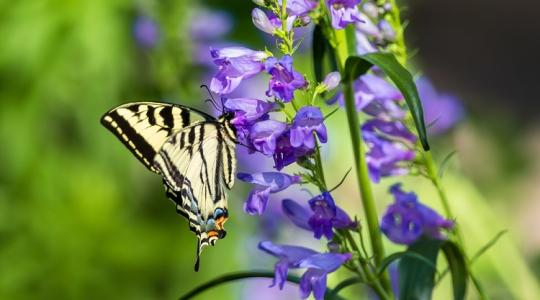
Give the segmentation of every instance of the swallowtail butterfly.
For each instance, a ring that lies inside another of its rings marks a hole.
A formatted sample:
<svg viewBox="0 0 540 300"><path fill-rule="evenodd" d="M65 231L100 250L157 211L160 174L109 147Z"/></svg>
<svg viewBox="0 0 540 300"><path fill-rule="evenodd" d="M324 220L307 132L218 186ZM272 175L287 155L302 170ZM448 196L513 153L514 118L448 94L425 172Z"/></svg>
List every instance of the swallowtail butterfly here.
<svg viewBox="0 0 540 300"><path fill-rule="evenodd" d="M154 102L136 102L119 106L105 113L100 122L108 129L150 170L162 176L166 194L176 205L177 212L188 219L190 228L198 237L196 271L199 267L199 259L202 249L209 244L214 245L217 240L225 237L224 224L228 217L226 188L231 189L234 183L236 164L236 132L230 121L233 117L233 113L225 113L217 119L203 112L180 105Z"/></svg>

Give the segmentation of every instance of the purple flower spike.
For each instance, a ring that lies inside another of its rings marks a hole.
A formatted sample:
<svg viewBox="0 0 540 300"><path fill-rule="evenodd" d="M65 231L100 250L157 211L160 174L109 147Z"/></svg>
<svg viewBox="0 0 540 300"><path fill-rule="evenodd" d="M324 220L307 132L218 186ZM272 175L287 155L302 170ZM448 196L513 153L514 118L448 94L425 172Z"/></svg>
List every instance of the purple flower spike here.
<svg viewBox="0 0 540 300"><path fill-rule="evenodd" d="M290 142L293 147L300 147L304 146L309 149L314 149L315 145L315 138L313 134L315 132L322 143L327 143L327 133L326 128L323 122L324 120L322 113L318 107L310 106L303 106L297 113L293 121L292 127L290 131Z"/></svg>
<svg viewBox="0 0 540 300"><path fill-rule="evenodd" d="M250 135L252 143L255 149L259 151L268 156L270 156L274 154L276 147L276 141L279 136L286 130L287 124L278 121L272 120L266 120L257 123L253 125Z"/></svg>
<svg viewBox="0 0 540 300"><path fill-rule="evenodd" d="M259 248L271 255L278 257L279 259L275 266L275 277L272 286L277 285L282 289L286 280L289 268L307 268L300 281L300 295L304 300L312 293L316 300L323 299L326 288L326 282L327 274L335 271L353 256L349 253L319 253L313 250L303 247L284 245L276 245L269 241L264 241L259 243Z"/></svg>
<svg viewBox="0 0 540 300"><path fill-rule="evenodd" d="M292 200L288 199L284 199L282 202L282 209L284 213L294 224L303 229L310 231L312 230L310 225L308 223L312 213L311 211Z"/></svg>
<svg viewBox="0 0 540 300"><path fill-rule="evenodd" d="M266 71L272 76L269 83L269 88L266 92L267 96L274 96L286 102L288 102L292 100L294 96L294 91L297 89L302 89L307 86L307 82L301 74L293 69L293 60L290 55L286 55L280 60L273 57L267 59L265 65Z"/></svg>
<svg viewBox="0 0 540 300"><path fill-rule="evenodd" d="M332 21L332 26L336 29L343 29L349 24L362 21L357 5L360 3L360 0L326 0L327 5L331 13Z"/></svg>
<svg viewBox="0 0 540 300"><path fill-rule="evenodd" d="M407 193L402 190L400 184L395 184L390 188L390 192L394 195L395 202L389 206L381 221L381 230L388 238L395 243L408 245L413 243L423 235L433 238L443 239L446 237L441 233L441 229L451 229L455 224L451 221L445 219L432 209L424 205L419 202L416 195L412 192Z"/></svg>
<svg viewBox="0 0 540 300"><path fill-rule="evenodd" d="M342 229L356 227L356 223L352 221L349 217L343 210L336 206L334 201L329 192L324 192L324 193L308 201L313 212L313 214L308 221L308 223L314 233L314 238L320 239L323 235L328 239L333 239L333 228Z"/></svg>
<svg viewBox="0 0 540 300"><path fill-rule="evenodd" d="M153 20L147 17L138 17L135 22L134 27L134 35L137 42L140 46L146 48L150 48L154 47L158 40L159 36L159 29L157 23Z"/></svg>
<svg viewBox="0 0 540 300"><path fill-rule="evenodd" d="M444 133L454 127L464 116L464 110L460 101L457 97L447 94L441 94L437 92L429 80L425 77L422 77L416 81L420 97L422 102L426 124L430 124L427 129L430 134L436 135Z"/></svg>
<svg viewBox="0 0 540 300"><path fill-rule="evenodd" d="M190 32L190 36L198 41L214 41L219 38L227 34L232 28L232 21L231 16L226 13L219 11L214 11L208 10L202 9L204 10L197 11L191 20L189 28Z"/></svg>
<svg viewBox="0 0 540 300"><path fill-rule="evenodd" d="M211 55L214 60L214 63L219 66L218 73L213 77L209 88L214 92L220 94L226 94L230 93L238 87L242 80L249 78L259 73L264 70L264 65L262 62L268 55L263 51L256 51L242 47L227 47L229 48L215 49L211 49Z"/></svg>
<svg viewBox="0 0 540 300"><path fill-rule="evenodd" d="M300 176L292 176L284 173L274 172L265 172L261 173L255 173L251 174L245 173L237 173L237 179L257 185L250 193L247 200L244 205L244 210L249 214L253 215L257 214L260 215L265 211L267 204L269 195L272 193L276 193L285 189L291 185L300 182Z"/></svg>

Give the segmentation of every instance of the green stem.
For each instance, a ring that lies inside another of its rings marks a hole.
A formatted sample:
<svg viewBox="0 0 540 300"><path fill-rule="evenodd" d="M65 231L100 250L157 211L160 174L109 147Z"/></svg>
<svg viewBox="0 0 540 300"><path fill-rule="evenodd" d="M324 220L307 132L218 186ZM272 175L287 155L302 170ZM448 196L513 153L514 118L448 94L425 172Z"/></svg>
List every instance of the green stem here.
<svg viewBox="0 0 540 300"><path fill-rule="evenodd" d="M390 13L386 18L389 22L394 30L396 35L395 40L395 46L394 52L399 62L405 67L407 63L407 48L405 44L404 32L404 28L401 19L400 14L400 10L395 0L390 0L389 3L391 5L391 9Z"/></svg>
<svg viewBox="0 0 540 300"><path fill-rule="evenodd" d="M386 300L392 299L388 294L384 287L382 285L380 281L373 275L372 271L367 264L366 261L368 259L366 256L365 260L360 259L360 264L361 270L359 270L362 275L368 280L368 283L381 299ZM351 234L347 229L343 233L354 251L360 255L361 253L359 248Z"/></svg>

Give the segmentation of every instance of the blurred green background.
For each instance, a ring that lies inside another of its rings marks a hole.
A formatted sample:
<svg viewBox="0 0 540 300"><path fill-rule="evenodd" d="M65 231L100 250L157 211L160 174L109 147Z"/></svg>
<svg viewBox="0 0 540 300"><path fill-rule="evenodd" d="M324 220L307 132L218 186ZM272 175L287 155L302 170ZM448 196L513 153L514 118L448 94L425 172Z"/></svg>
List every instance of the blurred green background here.
<svg viewBox="0 0 540 300"><path fill-rule="evenodd" d="M196 238L164 195L159 177L147 171L99 122L101 115L110 108L129 101L158 100L181 103L209 110L201 101L208 96L198 88L215 71L204 60L209 46L238 43L261 48L267 40L250 25L251 1L119 0L62 0L14 1L0 0L0 299L174 299L198 284L232 270L271 268L273 260L256 250L257 241L268 236L261 232L258 219L242 213L242 203L248 187L239 183L230 195L231 219L227 224L228 236L203 253L200 273L193 272ZM412 25L409 30L411 44L420 49L414 58L440 89L450 89L461 97L468 109L468 118L450 133L434 140L438 161L453 150L458 150L443 180L465 234L468 253L473 253L502 229L510 232L473 267L493 299L540 299L537 277L540 273L540 190L538 186L540 179L540 128L537 123L538 109L530 109L534 91L519 80L501 81L501 77L528 76L529 65L495 71L486 66L507 54L491 50L506 46L509 54L517 50L504 39L491 39L492 49L473 39L484 36L481 29L491 32L495 18L486 18L481 5L467 12L438 8L426 1L410 1L407 12ZM342 116L330 121L331 142L325 152L328 174L341 174L329 180L336 182L351 165L351 158ZM202 295L199 299L263 299L262 291L271 299L295 299L298 293L292 288L279 295L263 289L271 282L265 280L231 284ZM204 14L216 13L231 26L229 31L203 38L194 27ZM140 17L155 20L157 27L157 39L151 46L138 43L133 32ZM338 203L361 216L357 192L350 177L336 195ZM422 200L438 208L434 190L425 180L407 177L405 188L417 190ZM290 241L302 240L317 245L307 234L289 229L275 240ZM395 178L376 188L381 210L390 200L385 189ZM311 74L308 49L297 65L304 73ZM462 12L471 19L441 18L450 10L458 18ZM448 299L445 281L435 299ZM253 81L248 87L260 92L265 86ZM348 275L335 273L330 280L330 285ZM522 47L533 46L535 40L520 39ZM535 34L540 26L528 26L529 33ZM477 299L471 288L470 299ZM250 169L248 162L240 170ZM475 11L480 18L470 17Z"/></svg>

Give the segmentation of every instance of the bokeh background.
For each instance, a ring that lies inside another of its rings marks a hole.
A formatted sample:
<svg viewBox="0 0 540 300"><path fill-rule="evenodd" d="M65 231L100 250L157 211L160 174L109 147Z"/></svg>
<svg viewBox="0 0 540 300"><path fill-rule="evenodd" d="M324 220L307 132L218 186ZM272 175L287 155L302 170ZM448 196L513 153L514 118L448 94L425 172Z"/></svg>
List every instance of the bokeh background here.
<svg viewBox="0 0 540 300"><path fill-rule="evenodd" d="M239 183L230 195L231 218L227 225L228 237L203 253L200 273L193 272L196 239L164 195L160 178L148 172L98 121L106 110L127 101L158 100L181 103L210 111L202 102L209 96L198 88L216 71L209 60L208 47L238 44L259 48L273 43L251 26L250 12L254 5L250 1L122 0L65 0L13 1L1 0L0 11L0 299L174 299L200 283L232 270L271 269L273 261L255 248L260 239L288 242L303 240L324 249L307 234L291 228L279 215L279 200L284 197L310 198L304 190L276 196L269 209L270 218L255 218L242 213L242 202L249 187ZM509 232L473 266L476 273L493 299L539 299L540 253L540 133L537 79L540 21L533 15L540 6L530 1L442 1L412 0L404 3L409 45L418 74L429 76L438 89L456 95L462 102L467 115L453 130L432 138L437 161L456 150L443 180L465 235L467 251L472 254L503 229ZM329 121L330 142L324 150L325 163L330 181L337 182L352 164L342 112ZM288 286L282 294L266 288L270 280L253 280L226 285L202 295L200 299L297 299L297 290ZM424 179L411 177L388 180L375 188L381 211L391 200L385 189L398 179L419 193L421 200L438 208L434 190ZM351 176L336 193L338 203L361 218L358 196ZM253 79L238 93L262 97L265 87L262 79ZM242 156L240 170L247 171L261 168L261 158ZM298 68L307 75L311 74L309 45L298 60ZM446 280L435 299L448 299ZM330 278L331 285L348 275L337 273ZM349 297L358 297L359 287L348 289ZM308 46L310 37L308 29L303 35ZM470 299L477 299L471 288ZM388 244L389 251L399 249Z"/></svg>

